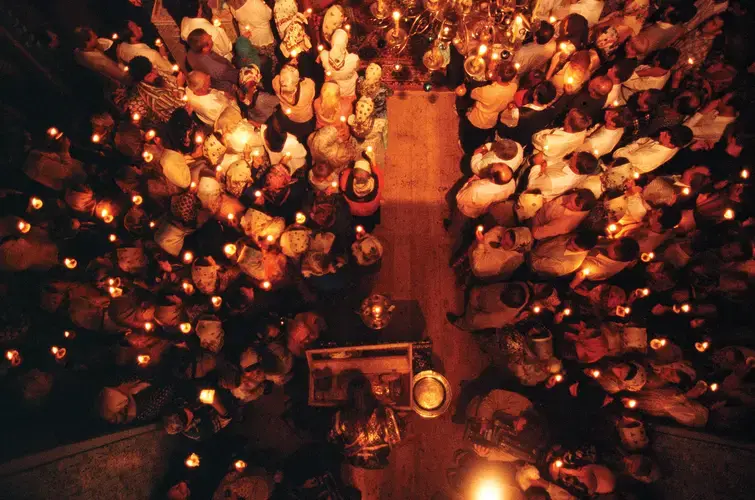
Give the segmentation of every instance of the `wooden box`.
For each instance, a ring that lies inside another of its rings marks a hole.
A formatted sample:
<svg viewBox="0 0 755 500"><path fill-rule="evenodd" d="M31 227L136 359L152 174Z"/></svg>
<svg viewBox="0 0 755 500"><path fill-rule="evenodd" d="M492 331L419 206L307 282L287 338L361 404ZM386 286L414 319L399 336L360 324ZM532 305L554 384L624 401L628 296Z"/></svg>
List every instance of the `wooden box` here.
<svg viewBox="0 0 755 500"><path fill-rule="evenodd" d="M310 350L306 351L309 368L309 396L308 401L311 406L340 406L347 402L347 389L350 381L354 376L362 374L371 382L374 394L381 403L399 410L412 410L413 358L413 347L411 343L395 343L389 344L331 348Z"/></svg>

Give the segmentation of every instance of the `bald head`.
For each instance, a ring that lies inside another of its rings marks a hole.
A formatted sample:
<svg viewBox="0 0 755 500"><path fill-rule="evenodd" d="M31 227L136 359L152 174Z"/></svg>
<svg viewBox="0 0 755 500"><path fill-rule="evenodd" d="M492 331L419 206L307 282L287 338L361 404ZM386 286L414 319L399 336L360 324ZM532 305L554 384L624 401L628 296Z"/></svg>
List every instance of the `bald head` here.
<svg viewBox="0 0 755 500"><path fill-rule="evenodd" d="M497 163L492 165L489 170L491 179L498 185L503 185L509 183L513 178L513 171L507 164L503 163Z"/></svg>

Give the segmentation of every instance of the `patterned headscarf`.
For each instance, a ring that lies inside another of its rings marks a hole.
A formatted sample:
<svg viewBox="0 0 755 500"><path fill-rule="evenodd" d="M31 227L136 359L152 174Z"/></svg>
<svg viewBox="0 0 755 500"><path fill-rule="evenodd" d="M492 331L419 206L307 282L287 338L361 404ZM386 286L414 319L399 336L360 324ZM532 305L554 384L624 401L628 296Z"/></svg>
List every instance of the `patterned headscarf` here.
<svg viewBox="0 0 755 500"><path fill-rule="evenodd" d="M251 65L241 68L239 75L239 81L240 85L245 87L250 86L257 86L260 82L262 78L261 72L258 66L252 63Z"/></svg>
<svg viewBox="0 0 755 500"><path fill-rule="evenodd" d="M331 41L332 47L328 54L329 63L332 67L337 70L343 67L348 52L347 48L348 42L348 36L347 32L341 29L336 29L332 36Z"/></svg>
<svg viewBox="0 0 755 500"><path fill-rule="evenodd" d="M289 94L296 92L300 79L300 74L297 68L291 65L286 65L281 68L279 75L280 79L280 86L281 92Z"/></svg>
<svg viewBox="0 0 755 500"><path fill-rule="evenodd" d="M344 8L339 5L331 5L325 13L322 23L322 30L325 41L331 41L331 37L335 31L343 26L345 18Z"/></svg>

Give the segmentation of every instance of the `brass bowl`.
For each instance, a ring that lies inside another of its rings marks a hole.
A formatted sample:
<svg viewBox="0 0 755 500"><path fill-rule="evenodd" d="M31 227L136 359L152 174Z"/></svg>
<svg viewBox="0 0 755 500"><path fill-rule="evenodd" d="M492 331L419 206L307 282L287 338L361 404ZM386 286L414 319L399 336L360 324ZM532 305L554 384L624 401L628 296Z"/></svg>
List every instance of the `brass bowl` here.
<svg viewBox="0 0 755 500"><path fill-rule="evenodd" d="M450 385L448 381L443 375L431 370L426 370L415 375L412 390L412 405L415 412L425 418L435 418L445 413L450 406L452 398L452 393Z"/></svg>

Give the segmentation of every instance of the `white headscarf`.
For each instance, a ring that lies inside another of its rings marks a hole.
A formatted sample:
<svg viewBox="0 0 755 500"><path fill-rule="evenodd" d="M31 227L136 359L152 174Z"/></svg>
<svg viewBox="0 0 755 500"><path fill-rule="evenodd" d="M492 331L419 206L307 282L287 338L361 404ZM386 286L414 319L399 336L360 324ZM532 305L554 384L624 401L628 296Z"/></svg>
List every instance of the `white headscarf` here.
<svg viewBox="0 0 755 500"><path fill-rule="evenodd" d="M347 46L348 44L348 33L341 29L337 29L333 34L331 40L331 49L328 54L328 58L331 66L336 69L340 69L343 65L348 54Z"/></svg>
<svg viewBox="0 0 755 500"><path fill-rule="evenodd" d="M188 188L191 182L191 174L189 168L183 155L173 150L165 150L160 160L160 164L164 174L168 181L178 187L184 189Z"/></svg>

